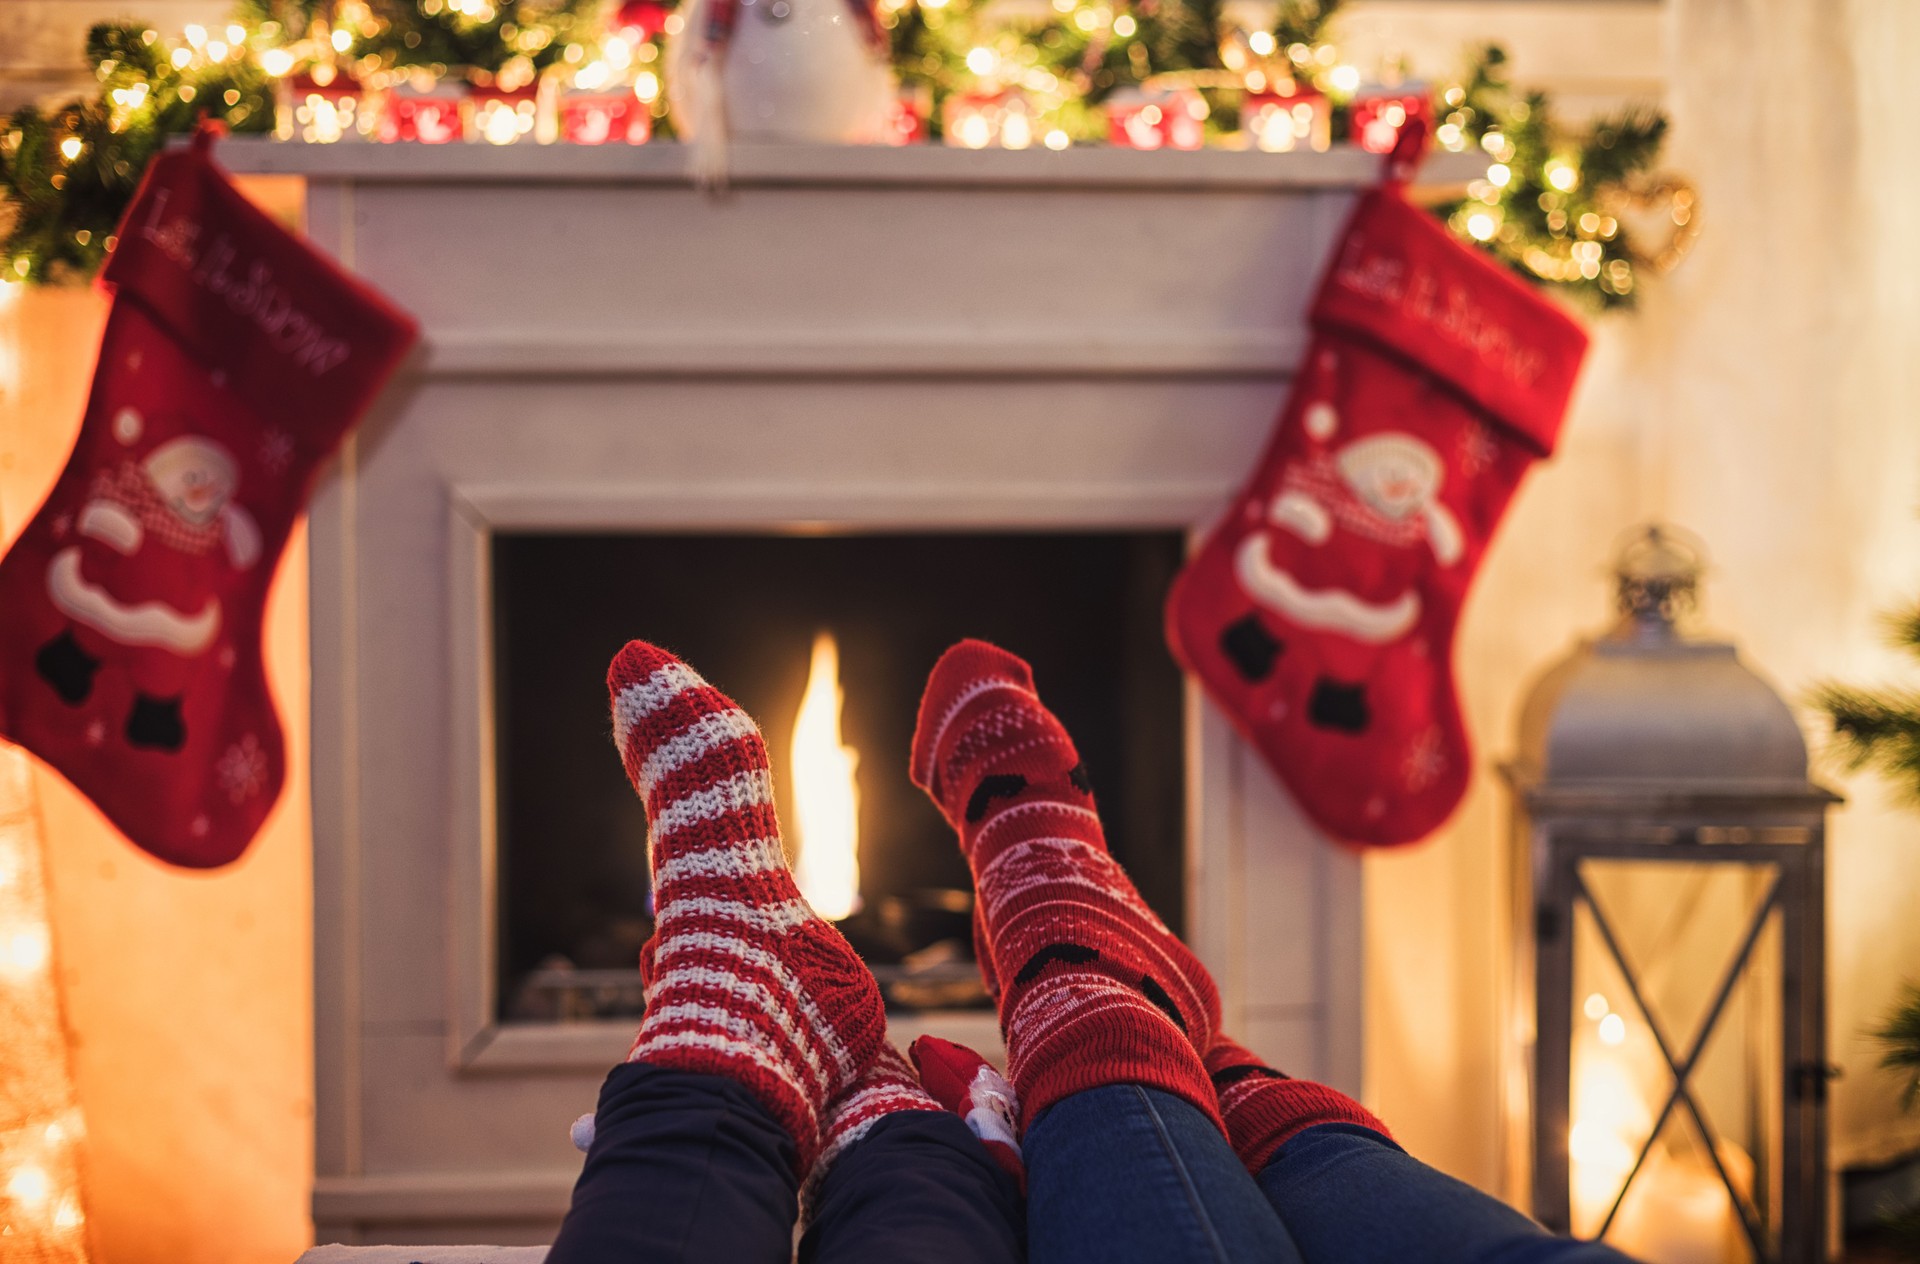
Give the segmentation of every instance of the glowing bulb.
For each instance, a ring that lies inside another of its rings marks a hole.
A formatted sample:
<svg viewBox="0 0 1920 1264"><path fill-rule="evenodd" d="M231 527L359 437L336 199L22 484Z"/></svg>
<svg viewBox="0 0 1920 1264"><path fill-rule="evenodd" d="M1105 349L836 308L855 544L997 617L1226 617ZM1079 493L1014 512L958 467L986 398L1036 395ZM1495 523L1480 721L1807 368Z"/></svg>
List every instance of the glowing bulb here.
<svg viewBox="0 0 1920 1264"><path fill-rule="evenodd" d="M262 69L272 77L283 77L291 71L295 63L293 55L284 49L274 48L264 52L261 57Z"/></svg>
<svg viewBox="0 0 1920 1264"><path fill-rule="evenodd" d="M661 85L658 75L651 71L643 71L636 76L634 89L637 98L642 102L651 103L658 97Z"/></svg>
<svg viewBox="0 0 1920 1264"><path fill-rule="evenodd" d="M1477 241L1488 241L1495 235L1498 225L1494 217L1486 212L1476 212L1468 218L1467 227L1469 234Z"/></svg>
<svg viewBox="0 0 1920 1264"><path fill-rule="evenodd" d="M1070 146L1070 137L1064 130L1056 128L1047 132L1044 139L1045 146L1051 150L1064 150Z"/></svg>
<svg viewBox="0 0 1920 1264"><path fill-rule="evenodd" d="M1578 174L1573 167L1563 162L1556 161L1548 164L1545 174L1548 184L1556 190L1564 193L1573 191L1578 185L1579 179Z"/></svg>
<svg viewBox="0 0 1920 1264"><path fill-rule="evenodd" d="M222 41L215 40L207 43L205 50L210 60L217 61L224 61L228 53L228 45Z"/></svg>
<svg viewBox="0 0 1920 1264"><path fill-rule="evenodd" d="M962 146L971 149L980 149L986 147L991 141L992 130L989 122L983 113L970 113L959 121L956 129L956 136Z"/></svg>
<svg viewBox="0 0 1920 1264"><path fill-rule="evenodd" d="M965 63L970 72L978 76L985 76L991 74L999 62L993 50L983 47L975 47L966 54Z"/></svg>
<svg viewBox="0 0 1920 1264"><path fill-rule="evenodd" d="M192 54L188 49L180 48L174 50L170 58L172 65L177 69L186 67L192 59Z"/></svg>
<svg viewBox="0 0 1920 1264"><path fill-rule="evenodd" d="M1588 996L1583 1005L1583 1012L1589 1020L1597 1021L1605 1017L1610 1011L1610 1006L1604 995L1596 992Z"/></svg>
<svg viewBox="0 0 1920 1264"><path fill-rule="evenodd" d="M43 1204L51 1197L52 1183L47 1173L40 1167L30 1164L24 1164L15 1169L6 1186L6 1191L15 1202L31 1207L37 1207Z"/></svg>
<svg viewBox="0 0 1920 1264"><path fill-rule="evenodd" d="M1622 1045L1626 1038L1626 1028L1624 1019L1618 1014L1609 1013L1599 1021L1598 1036L1603 1044L1616 1047Z"/></svg>
<svg viewBox="0 0 1920 1264"><path fill-rule="evenodd" d="M791 758L797 850L793 876L804 897L822 917L838 921L859 910L857 751L842 744L840 725L843 696L839 683L837 643L829 633L820 633L813 643L809 675L794 727Z"/></svg>
<svg viewBox="0 0 1920 1264"><path fill-rule="evenodd" d="M184 28L183 35L189 45L196 49L202 48L208 37L205 28L197 24L189 24Z"/></svg>
<svg viewBox="0 0 1920 1264"><path fill-rule="evenodd" d="M1277 40L1271 32L1265 31L1256 31L1249 36L1248 45L1251 51L1259 56L1266 57L1274 55L1277 50Z"/></svg>
<svg viewBox="0 0 1920 1264"><path fill-rule="evenodd" d="M1329 83L1338 92L1350 94L1357 90L1361 81L1361 74L1357 67L1344 64L1335 67L1329 74Z"/></svg>
<svg viewBox="0 0 1920 1264"><path fill-rule="evenodd" d="M64 159L69 162L76 161L84 150L84 143L80 138L70 136L63 140L59 145L60 152Z"/></svg>
<svg viewBox="0 0 1920 1264"><path fill-rule="evenodd" d="M1031 122L1024 114L1012 113L1007 116L1002 125L1000 142L1003 147L1009 149L1024 149L1030 147L1033 139Z"/></svg>
<svg viewBox="0 0 1920 1264"><path fill-rule="evenodd" d="M227 42L232 45L240 45L246 42L246 30L238 24L230 24L226 29Z"/></svg>
<svg viewBox="0 0 1920 1264"><path fill-rule="evenodd" d="M1496 187L1503 188L1509 184L1511 179L1511 168L1502 163L1494 163L1487 170L1487 180Z"/></svg>
<svg viewBox="0 0 1920 1264"><path fill-rule="evenodd" d="M332 46L337 52L344 53L348 51L352 44L352 34L344 29L336 29L332 32L331 39Z"/></svg>
<svg viewBox="0 0 1920 1264"><path fill-rule="evenodd" d="M50 956L49 936L44 928L28 928L15 931L9 936L0 939L0 971L23 975L36 972L45 966Z"/></svg>
<svg viewBox="0 0 1920 1264"><path fill-rule="evenodd" d="M1129 38L1137 33L1137 21L1130 15L1123 14L1115 18L1113 25L1114 34L1121 38Z"/></svg>

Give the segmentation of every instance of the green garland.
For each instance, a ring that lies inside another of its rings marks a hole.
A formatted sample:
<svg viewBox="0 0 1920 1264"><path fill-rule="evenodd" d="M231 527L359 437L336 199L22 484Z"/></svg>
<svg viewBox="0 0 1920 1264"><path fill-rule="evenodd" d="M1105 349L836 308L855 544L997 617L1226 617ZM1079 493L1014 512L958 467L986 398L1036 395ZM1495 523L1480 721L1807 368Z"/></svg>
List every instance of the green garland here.
<svg viewBox="0 0 1920 1264"><path fill-rule="evenodd" d="M367 83L448 76L511 88L587 58L599 37L600 0L239 0L232 26L168 40L138 25L94 27L86 49L99 83L98 95L55 108L17 110L0 136L0 279L44 284L83 280L97 270L149 158L205 115L244 133L272 128L274 77L292 73L343 74ZM931 106L930 129L939 136L943 106L957 94L1014 89L1026 95L1052 142L1105 140L1104 102L1121 88L1192 86L1207 100L1209 138L1239 144L1239 103L1248 84L1310 85L1329 99L1333 138L1346 138L1356 73L1341 64L1328 32L1343 0L1283 0L1268 31L1244 33L1224 24L1221 0L1060 0L1011 16L988 0L879 0L898 77ZM1630 110L1579 133L1557 122L1546 94L1513 91L1503 51L1488 46L1460 81L1435 93L1437 136L1443 147L1486 152L1490 175L1439 211L1455 231L1529 279L1603 309L1632 305L1641 271L1667 267L1683 252L1695 224L1691 189L1649 175L1668 124L1655 110ZM1661 216L1671 223L1669 239L1654 249L1634 240L1627 223ZM658 44L642 51L658 71Z"/></svg>

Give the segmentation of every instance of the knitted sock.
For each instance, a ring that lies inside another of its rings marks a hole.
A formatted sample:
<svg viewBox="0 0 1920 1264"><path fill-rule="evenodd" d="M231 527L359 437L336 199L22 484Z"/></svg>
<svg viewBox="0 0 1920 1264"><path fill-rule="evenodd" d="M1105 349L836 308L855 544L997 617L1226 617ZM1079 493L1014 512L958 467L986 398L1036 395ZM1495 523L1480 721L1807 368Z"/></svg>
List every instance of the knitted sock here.
<svg viewBox="0 0 1920 1264"><path fill-rule="evenodd" d="M1209 1047L1219 1020L1219 996L1204 967L1149 909L1108 851L1084 770L1069 735L1037 697L1027 663L993 646L969 639L949 650L935 667L920 706L910 773L955 827L975 878L977 922L988 944L982 967L996 996L1008 1050L1008 1076L1020 1097L1022 1126L1047 1107L1073 1093L1108 1084L1131 1083L1168 1091L1213 1116L1218 1107L1197 1051Z"/></svg>
<svg viewBox="0 0 1920 1264"><path fill-rule="evenodd" d="M876 983L848 942L807 906L789 872L780 843L766 751L757 727L744 712L671 654L636 640L622 649L608 670L615 736L626 772L647 807L657 934L642 956L647 1009L628 1060L730 1077L745 1085L795 1139L800 1173L808 1171L821 1147L823 1108L866 1077L885 1047L885 1015Z"/></svg>
<svg viewBox="0 0 1920 1264"><path fill-rule="evenodd" d="M832 1164L848 1148L866 1136L874 1126L890 1114L905 1111L941 1112L944 1106L927 1092L912 1065L890 1044L883 1044L879 1055L864 1076L828 1107L823 1129L823 1147L802 1188L800 1197L802 1224L810 1222L817 1192Z"/></svg>
<svg viewBox="0 0 1920 1264"><path fill-rule="evenodd" d="M1307 1128L1330 1123L1347 1123L1371 1129L1391 1139L1387 1127L1362 1105L1335 1089L1314 1082L1294 1079L1265 1065L1255 1054L1222 1035L1204 1057L1206 1068L1219 1096L1219 1106L1231 1145L1251 1173L1257 1175L1284 1143Z"/></svg>

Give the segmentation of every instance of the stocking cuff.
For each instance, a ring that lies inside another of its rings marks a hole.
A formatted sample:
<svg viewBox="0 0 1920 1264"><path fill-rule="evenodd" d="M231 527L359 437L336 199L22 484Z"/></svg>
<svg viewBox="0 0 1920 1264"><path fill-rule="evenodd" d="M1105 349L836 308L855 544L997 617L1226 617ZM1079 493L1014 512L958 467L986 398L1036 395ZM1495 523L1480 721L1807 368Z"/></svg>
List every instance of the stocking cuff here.
<svg viewBox="0 0 1920 1264"><path fill-rule="evenodd" d="M1577 323L1552 302L1478 252L1463 247L1443 225L1390 190L1368 192L1353 215L1315 301L1311 319L1317 329L1341 331L1371 340L1446 382L1495 417L1541 457L1552 453L1589 339Z"/></svg>
<svg viewBox="0 0 1920 1264"><path fill-rule="evenodd" d="M1257 1175L1280 1147L1306 1129L1330 1123L1345 1123L1369 1129L1391 1139L1386 1125L1358 1102L1333 1088L1309 1081L1275 1077L1269 1073L1244 1075L1219 1086L1219 1102L1231 1144L1250 1172Z"/></svg>

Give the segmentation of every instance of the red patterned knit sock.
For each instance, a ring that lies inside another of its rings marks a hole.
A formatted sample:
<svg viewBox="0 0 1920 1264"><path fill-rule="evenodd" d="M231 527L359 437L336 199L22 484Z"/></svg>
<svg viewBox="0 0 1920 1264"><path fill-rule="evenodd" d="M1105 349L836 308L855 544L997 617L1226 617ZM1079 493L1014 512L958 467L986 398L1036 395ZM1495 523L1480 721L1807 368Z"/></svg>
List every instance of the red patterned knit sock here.
<svg viewBox="0 0 1920 1264"><path fill-rule="evenodd" d="M746 1086L795 1139L800 1172L809 1170L822 1144L824 1108L866 1077L886 1045L882 1000L871 974L845 939L806 905L785 863L776 821L767 754L758 729L744 712L671 654L637 640L621 650L608 671L615 737L626 772L646 805L657 931L642 959L647 1009L628 1060L730 1077Z"/></svg>
<svg viewBox="0 0 1920 1264"><path fill-rule="evenodd" d="M957 830L975 880L977 917L989 947L982 965L997 996L1012 1082L1020 1097L1022 1125L1063 1097L1104 1084L1131 1083L1168 1091L1214 1116L1217 1102L1197 1051L1209 1047L1220 1017L1217 990L1203 966L1149 909L1108 851L1087 778L1070 737L1037 697L1027 663L989 644L969 640L950 649L935 667L920 706L910 772Z"/></svg>
<svg viewBox="0 0 1920 1264"><path fill-rule="evenodd" d="M942 1112L943 1105L927 1092L915 1070L891 1044L883 1044L880 1054L864 1076L828 1107L823 1129L823 1146L801 1192L802 1222L810 1222L817 1190L834 1161L847 1149L865 1137L880 1121L892 1114L905 1111Z"/></svg>
<svg viewBox="0 0 1920 1264"><path fill-rule="evenodd" d="M1205 1066L1218 1093L1220 1114L1225 1120L1229 1141L1250 1172L1257 1175L1284 1143L1307 1128L1330 1123L1346 1123L1368 1128L1390 1138L1387 1127L1362 1105L1333 1088L1313 1082L1294 1079L1265 1065L1255 1054L1222 1035L1205 1056Z"/></svg>

